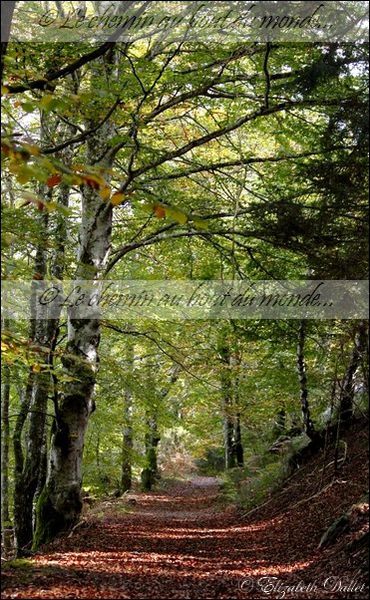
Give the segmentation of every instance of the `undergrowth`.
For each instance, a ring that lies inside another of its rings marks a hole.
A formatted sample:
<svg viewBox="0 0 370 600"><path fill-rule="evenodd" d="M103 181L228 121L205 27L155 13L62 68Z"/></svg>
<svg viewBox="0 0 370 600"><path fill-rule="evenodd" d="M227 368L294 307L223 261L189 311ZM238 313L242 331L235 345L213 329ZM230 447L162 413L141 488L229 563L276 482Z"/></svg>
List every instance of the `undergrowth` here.
<svg viewBox="0 0 370 600"><path fill-rule="evenodd" d="M258 455L252 455L245 460L245 466L231 469L225 473L223 477L222 496L222 502L235 504L240 508L244 510L250 510L258 506L267 500L276 490L280 488L284 481L291 473L291 468L290 464L292 456L294 455L310 441L306 436L297 436L296 438L292 438L284 450L279 454L273 454L265 450Z"/></svg>

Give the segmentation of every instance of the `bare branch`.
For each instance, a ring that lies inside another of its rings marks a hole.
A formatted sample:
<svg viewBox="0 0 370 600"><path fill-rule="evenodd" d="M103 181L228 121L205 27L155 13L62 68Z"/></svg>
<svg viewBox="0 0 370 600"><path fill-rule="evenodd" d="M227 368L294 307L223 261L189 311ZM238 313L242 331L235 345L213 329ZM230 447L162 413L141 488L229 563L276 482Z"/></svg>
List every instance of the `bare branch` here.
<svg viewBox="0 0 370 600"><path fill-rule="evenodd" d="M235 160L196 166L192 168L185 170L163 175L159 175L146 180L147 183L152 181L176 179L189 176L189 175L206 171L210 172L230 167L241 166L252 164L258 164L280 162L287 160L298 160L303 158L307 158L333 152L338 150L349 149L353 147L345 146L336 146L331 148L314 152L307 152L299 154L282 156L262 157L254 157L242 158Z"/></svg>
<svg viewBox="0 0 370 600"><path fill-rule="evenodd" d="M133 179L169 161L182 156L190 151L239 128L243 125L260 117L265 116L284 111L288 109L320 105L329 106L337 106L347 102L358 103L358 98L347 98L344 100L307 100L284 102L268 108L262 107L257 111L248 114L225 126L215 130L199 138L193 140L187 144L175 150L165 153L153 162L138 169L134 170L124 183L120 186L119 191L124 192L127 188Z"/></svg>
<svg viewBox="0 0 370 600"><path fill-rule="evenodd" d="M86 64L105 54L119 38L129 25L129 21L121 27L118 27L105 43L79 58L68 65L58 70L51 70L47 72L43 78L18 85L7 85L7 93L14 94L36 89L43 90L48 89L48 86L54 81L65 77L73 73ZM139 8L135 15L136 18L141 15L146 9L149 2L147 1ZM124 12L126 12L136 3L132 0L125 3Z"/></svg>

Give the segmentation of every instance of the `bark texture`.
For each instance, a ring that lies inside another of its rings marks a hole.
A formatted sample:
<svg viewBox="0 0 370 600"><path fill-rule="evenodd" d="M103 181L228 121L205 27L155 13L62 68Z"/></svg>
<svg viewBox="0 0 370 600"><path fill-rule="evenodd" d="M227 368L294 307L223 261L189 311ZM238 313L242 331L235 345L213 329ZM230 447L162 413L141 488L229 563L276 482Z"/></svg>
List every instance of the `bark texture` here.
<svg viewBox="0 0 370 600"><path fill-rule="evenodd" d="M9 509L9 456L10 436L9 415L10 393L10 368L5 364L3 370L2 396L1 403L1 423L2 427L1 448L1 519L2 541L3 547L5 554L11 550L12 544L12 533ZM4 322L4 327L7 325Z"/></svg>
<svg viewBox="0 0 370 600"><path fill-rule="evenodd" d="M59 331L59 319L38 319L33 297L32 302L35 311L30 330L30 339L35 348L39 348L37 359L40 363L32 366L29 380L31 385L26 420L21 412L19 423L20 433L28 420L28 427L26 433L25 454L20 463L16 465L14 500L15 532L17 555L21 556L31 550L36 519L35 505L45 484L46 472L45 468L47 439L46 430L46 416L52 380L50 374L53 363L53 357ZM58 211L53 215L45 211L39 216L41 235L35 258L34 275L37 281L47 278L49 272L54 278L62 279L64 270L64 255L67 230L65 215ZM46 142L50 140L58 127L60 121L47 113L41 115L41 137ZM66 208L69 202L69 188L65 185L61 185L55 197L61 207ZM39 191L47 201L52 200L52 190L45 188ZM72 156L68 150L58 157L67 164ZM51 254L47 239L53 239L54 248ZM70 134L70 127L66 126L66 134ZM55 376L53 386L57 385Z"/></svg>
<svg viewBox="0 0 370 600"><path fill-rule="evenodd" d="M22 556L30 551L32 545L33 531L33 502L38 482L41 452L44 435L50 374L44 368L44 364L48 362L48 353L44 351L48 346L50 321L37 319L37 313L35 301L35 294L31 299L32 320L30 326L30 342L35 350L35 364L31 365L24 401L17 422L15 433L15 443L20 451L16 454L15 469L14 500L15 543L17 556ZM48 212L39 216L39 224L41 232L41 240L37 248L34 266L34 276L37 281L44 279L47 272L47 263L45 241L48 235ZM28 426L24 454L22 448L22 431L28 419Z"/></svg>
<svg viewBox="0 0 370 600"><path fill-rule="evenodd" d="M93 318L87 318L76 309L70 309L68 317L68 339L62 362L70 380L64 383L57 399L55 424L52 434L46 486L38 499L34 548L52 539L60 532L70 528L78 521L82 508L81 488L82 484L82 462L85 434L89 418L95 407L94 398L94 390L99 361L98 350L100 339L100 319L98 314ZM90 280L96 283L95 293L99 288L99 278L106 265L109 256L112 225L112 204L103 201L97 190L87 184L81 187L82 209L77 258L76 280ZM107 172L111 165L105 157L109 147L109 141L114 133L112 122L108 119L87 141L87 164L99 167L105 174L105 180L109 179ZM108 78L114 75L114 44L111 51L97 62L92 69L91 86L98 85L95 80L103 74ZM98 116L96 123L89 122L86 126L90 129L99 122Z"/></svg>

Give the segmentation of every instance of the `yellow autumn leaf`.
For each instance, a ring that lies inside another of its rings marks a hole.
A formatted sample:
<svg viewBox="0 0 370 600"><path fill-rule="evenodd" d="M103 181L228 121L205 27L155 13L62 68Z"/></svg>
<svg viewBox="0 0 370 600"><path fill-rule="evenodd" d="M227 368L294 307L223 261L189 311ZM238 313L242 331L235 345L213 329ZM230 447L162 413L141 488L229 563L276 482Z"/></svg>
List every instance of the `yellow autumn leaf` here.
<svg viewBox="0 0 370 600"><path fill-rule="evenodd" d="M25 165L20 165L16 173L16 177L18 181L20 184L24 184L28 182L34 175L34 170Z"/></svg>
<svg viewBox="0 0 370 600"><path fill-rule="evenodd" d="M195 228L198 229L202 230L206 230L210 227L209 226L208 222L201 219L193 219L192 222Z"/></svg>
<svg viewBox="0 0 370 600"><path fill-rule="evenodd" d="M105 185L106 186L101 187L98 192L103 201L109 200L111 192L111 188L109 186Z"/></svg>
<svg viewBox="0 0 370 600"><path fill-rule="evenodd" d="M119 205L124 200L125 196L123 193L122 193L117 192L113 194L111 198L111 203L115 206Z"/></svg>
<svg viewBox="0 0 370 600"><path fill-rule="evenodd" d="M73 176L69 179L71 180L71 185L82 185L84 181L82 177L78 176Z"/></svg>
<svg viewBox="0 0 370 600"><path fill-rule="evenodd" d="M17 174L19 170L19 166L20 166L18 162L14 160L11 160L9 163L8 168L9 172L14 173L12 174Z"/></svg>
<svg viewBox="0 0 370 600"><path fill-rule="evenodd" d="M50 94L47 94L42 97L39 103L41 108L47 109L53 100L54 98L54 96Z"/></svg>
<svg viewBox="0 0 370 600"><path fill-rule="evenodd" d="M165 210L167 216L182 225L186 224L188 220L188 216L182 211L181 210L170 207L164 206L164 210Z"/></svg>
<svg viewBox="0 0 370 600"><path fill-rule="evenodd" d="M58 204L55 202L46 202L45 205L46 210L49 212L53 212L57 210L58 208Z"/></svg>
<svg viewBox="0 0 370 600"><path fill-rule="evenodd" d="M42 157L42 159L40 159L39 164L47 170L51 172L51 173L55 172L55 167L53 162L49 159L45 157Z"/></svg>
<svg viewBox="0 0 370 600"><path fill-rule="evenodd" d="M23 143L23 147L29 154L33 156L37 156L40 155L40 149L38 146L26 143Z"/></svg>

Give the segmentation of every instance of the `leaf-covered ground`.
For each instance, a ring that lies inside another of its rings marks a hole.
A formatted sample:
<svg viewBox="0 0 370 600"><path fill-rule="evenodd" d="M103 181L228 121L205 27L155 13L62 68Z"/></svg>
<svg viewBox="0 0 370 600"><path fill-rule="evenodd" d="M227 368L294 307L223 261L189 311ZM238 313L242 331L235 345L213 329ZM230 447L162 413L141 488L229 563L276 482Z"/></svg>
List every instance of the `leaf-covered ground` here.
<svg viewBox="0 0 370 600"><path fill-rule="evenodd" d="M328 548L318 550L317 546L325 529L367 491L367 450L365 431L359 430L349 436L346 462L335 479L330 467L322 476L322 466L330 461L330 456L318 456L291 478L281 490L262 508L244 519L232 508L223 508L219 501L219 485L217 479L197 477L191 481L173 484L164 491L147 494L138 494L97 505L89 512L85 522L67 537L58 539L33 558L31 563L6 565L3 572L4 598L100 598L115 599L138 598L208 599L219 598L367 598L363 549L355 542L367 529L366 503L358 507L349 530Z"/></svg>

